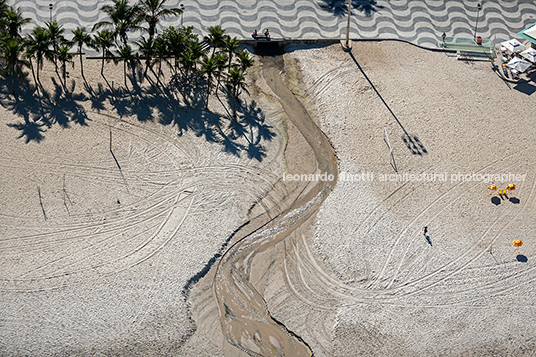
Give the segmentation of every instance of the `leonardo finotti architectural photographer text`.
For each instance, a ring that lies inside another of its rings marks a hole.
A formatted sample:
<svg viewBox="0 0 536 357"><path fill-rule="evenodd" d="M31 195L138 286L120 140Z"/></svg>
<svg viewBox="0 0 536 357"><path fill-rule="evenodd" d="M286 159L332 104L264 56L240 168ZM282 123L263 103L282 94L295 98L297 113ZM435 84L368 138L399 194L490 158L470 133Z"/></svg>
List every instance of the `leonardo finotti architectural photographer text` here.
<svg viewBox="0 0 536 357"><path fill-rule="evenodd" d="M373 182L376 177L378 181L385 182L448 182L452 183L461 182L481 182L485 183L498 182L504 183L506 182L525 181L527 174L502 173L464 173L460 172L456 173L429 173L423 172L418 174L405 172L406 173L382 173L375 175L374 172L364 172L353 174L354 173L341 172L338 176L338 181L347 182ZM334 175L325 173L307 174L283 174L283 181L334 181Z"/></svg>

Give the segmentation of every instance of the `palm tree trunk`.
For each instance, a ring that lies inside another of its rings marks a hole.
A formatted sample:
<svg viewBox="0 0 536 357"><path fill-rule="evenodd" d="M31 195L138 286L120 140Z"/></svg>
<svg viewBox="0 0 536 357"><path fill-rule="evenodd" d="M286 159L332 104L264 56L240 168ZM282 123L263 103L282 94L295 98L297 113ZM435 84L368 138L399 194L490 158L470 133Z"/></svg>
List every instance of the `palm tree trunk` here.
<svg viewBox="0 0 536 357"><path fill-rule="evenodd" d="M64 88L65 87L61 77L58 70L58 69L57 65L55 68L55 72L59 80L61 85Z"/></svg>
<svg viewBox="0 0 536 357"><path fill-rule="evenodd" d="M143 77L146 77L147 75L148 70L151 65L151 57L149 56L147 56L145 64L146 64L144 72Z"/></svg>
<svg viewBox="0 0 536 357"><path fill-rule="evenodd" d="M216 96L218 96L218 92L221 80L221 72L219 72L217 78L217 82L216 89L215 94L216 92Z"/></svg>
<svg viewBox="0 0 536 357"><path fill-rule="evenodd" d="M34 69L33 62L30 56L29 58L30 66L32 71L32 75L36 86L36 91L37 89L38 94L40 94L39 89L39 82L38 84Z"/></svg>
<svg viewBox="0 0 536 357"><path fill-rule="evenodd" d="M43 86L40 80L40 64L38 59L38 61L36 71L37 76L37 80L42 91L44 91Z"/></svg>
<svg viewBox="0 0 536 357"><path fill-rule="evenodd" d="M104 64L105 60L104 56L104 52L103 50L103 55L101 69L101 75L104 79L105 78L104 75L103 70L104 72Z"/></svg>
<svg viewBox="0 0 536 357"><path fill-rule="evenodd" d="M237 119L236 118L236 97L233 97L233 118Z"/></svg>
<svg viewBox="0 0 536 357"><path fill-rule="evenodd" d="M126 47L128 44L128 42L127 35L124 33L120 35L122 41L124 46Z"/></svg>
<svg viewBox="0 0 536 357"><path fill-rule="evenodd" d="M103 53L101 69L101 74L102 78L103 78L110 89L111 92L113 97L115 98L113 89L109 83L104 75L104 65L105 59L104 54L105 52L103 48Z"/></svg>
<svg viewBox="0 0 536 357"><path fill-rule="evenodd" d="M86 85L86 88L88 88L90 93L93 95L93 91L92 88L87 81L84 74L83 67L82 49L82 47L79 47L79 51L81 70L81 76L82 76L84 81ZM74 62L73 63L74 65Z"/></svg>
<svg viewBox="0 0 536 357"><path fill-rule="evenodd" d="M63 63L62 65L62 69L63 83L65 91L67 94L66 79L66 63Z"/></svg>
<svg viewBox="0 0 536 357"><path fill-rule="evenodd" d="M53 44L53 49L54 53L53 56L55 68L56 74L57 72L57 49L55 41Z"/></svg>
<svg viewBox="0 0 536 357"><path fill-rule="evenodd" d="M159 63L158 73L158 77L157 77L158 79L161 74L163 77L163 73L161 67L162 60L160 60Z"/></svg>
<svg viewBox="0 0 536 357"><path fill-rule="evenodd" d="M123 60L124 68L124 81L125 87L128 91L128 88L126 78L126 60Z"/></svg>
<svg viewBox="0 0 536 357"><path fill-rule="evenodd" d="M81 69L81 74L85 82L85 78L83 70L83 64L82 53L82 49L80 46L79 51L79 53Z"/></svg>
<svg viewBox="0 0 536 357"><path fill-rule="evenodd" d="M207 97L206 102L205 109L208 109L209 98L211 86L210 80L207 87Z"/></svg>
<svg viewBox="0 0 536 357"><path fill-rule="evenodd" d="M18 98L16 97L15 86L15 67L13 64L12 69L12 79L11 77L12 83L12 93L15 98Z"/></svg>
<svg viewBox="0 0 536 357"><path fill-rule="evenodd" d="M232 89L231 93L233 100L233 116L236 120L236 103L238 95L237 90L237 88L235 84Z"/></svg>
<svg viewBox="0 0 536 357"><path fill-rule="evenodd" d="M149 42L151 42L153 40L155 32L156 23L149 22Z"/></svg>
<svg viewBox="0 0 536 357"><path fill-rule="evenodd" d="M151 66L151 71L155 77L157 81L157 83L160 87L161 91L164 86L160 80L159 78L159 74L155 73L155 72L152 68Z"/></svg>

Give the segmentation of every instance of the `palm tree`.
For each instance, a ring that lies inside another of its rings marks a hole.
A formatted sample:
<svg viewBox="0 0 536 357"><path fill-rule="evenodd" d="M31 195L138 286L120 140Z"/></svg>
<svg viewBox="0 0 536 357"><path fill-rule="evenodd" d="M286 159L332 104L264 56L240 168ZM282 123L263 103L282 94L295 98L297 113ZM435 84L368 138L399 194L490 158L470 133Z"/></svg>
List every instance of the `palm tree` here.
<svg viewBox="0 0 536 357"><path fill-rule="evenodd" d="M196 59L193 53L189 50L183 54L180 61L184 72L183 74L185 79L188 80L190 76L190 72L196 67Z"/></svg>
<svg viewBox="0 0 536 357"><path fill-rule="evenodd" d="M226 53L221 52L214 54L213 58L216 64L217 69L216 74L217 77L216 94L217 95L219 88L220 83L221 81L221 77L224 72L224 71L227 66L227 61L228 61Z"/></svg>
<svg viewBox="0 0 536 357"><path fill-rule="evenodd" d="M34 78L35 87L39 94L39 83L36 77L32 60L32 54L31 54L28 52L26 52L25 55L29 62L30 67L32 72L33 80Z"/></svg>
<svg viewBox="0 0 536 357"><path fill-rule="evenodd" d="M148 31L149 35L149 41L153 40L156 29L156 25L160 18L165 18L169 16L176 16L182 13L182 9L175 8L169 9L163 8L167 0L140 0L139 4L138 4L143 14L144 19L149 25Z"/></svg>
<svg viewBox="0 0 536 357"><path fill-rule="evenodd" d="M75 63L71 60L73 59L73 54L69 52L71 51L72 45L68 43L64 43L59 46L59 47L57 51L57 59L60 61L63 81L62 83L64 87L65 91L67 91L66 84L66 64L69 63L73 64Z"/></svg>
<svg viewBox="0 0 536 357"><path fill-rule="evenodd" d="M227 80L232 89L231 94L233 101L233 118L237 119L236 118L236 102L241 91L243 90L248 92L246 86L244 72L238 66L234 66L229 73Z"/></svg>
<svg viewBox="0 0 536 357"><path fill-rule="evenodd" d="M213 78L217 70L217 66L216 61L212 58L206 58L204 62L202 64L202 73L206 75L207 75L207 99L205 108L208 108L208 101L211 89L212 83Z"/></svg>
<svg viewBox="0 0 536 357"><path fill-rule="evenodd" d="M196 64L201 62L201 60L206 54L206 53L201 44L197 40L190 40L188 43L188 47L189 51L192 55L192 58L194 62L194 70L198 70Z"/></svg>
<svg viewBox="0 0 536 357"><path fill-rule="evenodd" d="M160 35L158 37L165 45L169 54L173 57L175 61L174 66L171 67L175 75L177 70L180 58L185 51L187 47L187 40L184 34L181 30L172 26L168 28Z"/></svg>
<svg viewBox="0 0 536 357"><path fill-rule="evenodd" d="M9 6L3 17L4 19L3 21L5 25L7 32L8 36L14 39L20 39L21 37L19 33L22 26L30 22L32 20L29 18L24 18L21 12L20 8L15 9Z"/></svg>
<svg viewBox="0 0 536 357"><path fill-rule="evenodd" d="M4 17L3 16L9 9L9 5L7 4L7 0L0 0L0 17Z"/></svg>
<svg viewBox="0 0 536 357"><path fill-rule="evenodd" d="M130 6L127 0L113 0L113 5L105 5L101 7L101 11L105 12L108 16L109 20L100 21L94 25L92 31L103 28L106 29L113 29L112 33L115 41L118 35L124 46L126 46L128 41L128 32L144 29L139 24L143 19L141 9L138 5Z"/></svg>
<svg viewBox="0 0 536 357"><path fill-rule="evenodd" d="M253 66L254 62L252 58L250 57L248 52L245 50L243 50L238 52L238 60L240 67L244 73L248 68L249 68Z"/></svg>
<svg viewBox="0 0 536 357"><path fill-rule="evenodd" d="M65 37L63 35L64 31L63 25L59 25L56 20L52 22L45 22L47 29L48 34L49 44L52 45L53 51L53 61L55 66L55 70L57 73L57 56L58 48L60 44L66 41Z"/></svg>
<svg viewBox="0 0 536 357"><path fill-rule="evenodd" d="M210 27L207 29L209 30L209 34L208 35L204 37L204 41L213 46L213 51L212 56L214 56L216 49L222 47L224 43L224 38L225 30L223 30L220 25L216 26Z"/></svg>
<svg viewBox="0 0 536 357"><path fill-rule="evenodd" d="M104 73L104 65L106 58L112 56L110 49L113 44L113 35L109 30L104 30L96 33L93 38L92 44L93 48L97 50L102 52L102 57L101 76L106 80Z"/></svg>
<svg viewBox="0 0 536 357"><path fill-rule="evenodd" d="M236 38L231 38L230 36L226 35L224 38L224 42L223 47L227 53L228 55L228 72L232 71L231 70L231 66L234 53L235 54L236 54L240 43L239 42Z"/></svg>
<svg viewBox="0 0 536 357"><path fill-rule="evenodd" d="M10 8L7 4L7 0L0 0L0 32L4 31L6 26L5 19L7 13L10 9Z"/></svg>
<svg viewBox="0 0 536 357"><path fill-rule="evenodd" d="M158 64L158 72L156 73L151 69L153 73L156 77L158 82L160 81L159 77L163 73L161 69L162 62L166 60L166 56L167 58L170 54L170 51L169 51L167 42L161 37L163 36L157 36L155 40L154 49L155 57L157 58Z"/></svg>
<svg viewBox="0 0 536 357"><path fill-rule="evenodd" d="M78 27L74 30L72 30L73 36L72 40L78 47L78 52L80 60L81 70L81 74L85 82L85 78L83 70L83 66L82 49L83 45L91 45L92 39L89 33L86 32L85 27Z"/></svg>
<svg viewBox="0 0 536 357"><path fill-rule="evenodd" d="M145 58L145 68L143 76L146 77L148 69L151 68L152 64L153 64L152 59L154 55L155 51L155 43L154 39L148 39L148 40L143 37L140 40L135 43L138 47L140 51Z"/></svg>
<svg viewBox="0 0 536 357"><path fill-rule="evenodd" d="M15 38L6 38L2 40L0 47L0 59L4 60L6 67L1 71L2 75L10 75L11 77L12 90L13 96L16 96L15 87L15 78L19 78L18 79L21 83L24 77L23 67L28 67L30 66L29 62L25 59L21 58L21 54L23 53L24 47L23 41L19 40Z"/></svg>
<svg viewBox="0 0 536 357"><path fill-rule="evenodd" d="M117 53L119 57L123 62L124 72L124 83L127 90L128 90L128 88L126 78L126 69L127 65L132 68L134 68L135 64L135 58L132 51L131 47L128 45L124 46L120 46L118 51Z"/></svg>
<svg viewBox="0 0 536 357"><path fill-rule="evenodd" d="M44 60L47 59L53 61L54 57L54 53L50 50L49 46L49 42L48 33L46 29L42 27L35 27L32 31L32 33L27 35L26 40L26 44L27 54L31 60L31 58L35 57L37 64L37 80L38 84L42 87L40 80L39 71L43 68ZM33 71L33 65L32 68Z"/></svg>

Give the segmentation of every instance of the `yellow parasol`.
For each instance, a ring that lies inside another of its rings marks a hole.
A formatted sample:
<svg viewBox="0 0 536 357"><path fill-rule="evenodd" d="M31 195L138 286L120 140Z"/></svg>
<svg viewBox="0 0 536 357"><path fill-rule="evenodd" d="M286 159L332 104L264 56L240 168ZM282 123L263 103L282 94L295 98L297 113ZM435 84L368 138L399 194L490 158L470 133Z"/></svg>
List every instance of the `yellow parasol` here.
<svg viewBox="0 0 536 357"><path fill-rule="evenodd" d="M523 245L523 241L519 239L517 239L513 241L512 244L513 246L517 247L521 247Z"/></svg>
<svg viewBox="0 0 536 357"><path fill-rule="evenodd" d="M487 188L491 190L497 190L497 187L493 185L488 185Z"/></svg>
<svg viewBox="0 0 536 357"><path fill-rule="evenodd" d="M516 186L513 184L511 183L507 185L506 188L507 189L511 191L511 190L515 190Z"/></svg>

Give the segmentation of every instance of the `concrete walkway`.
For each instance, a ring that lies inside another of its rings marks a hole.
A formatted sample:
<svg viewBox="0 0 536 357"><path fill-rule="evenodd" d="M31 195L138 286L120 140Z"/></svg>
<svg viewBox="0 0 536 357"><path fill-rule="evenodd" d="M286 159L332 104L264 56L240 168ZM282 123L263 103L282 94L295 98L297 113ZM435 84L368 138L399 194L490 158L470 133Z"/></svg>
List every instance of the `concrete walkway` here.
<svg viewBox="0 0 536 357"><path fill-rule="evenodd" d="M443 32L448 36L473 37L478 17L478 27L477 34L485 38L496 36L498 40L506 40L511 37L517 37L516 33L536 21L536 1L500 0L474 1L466 0L353 0L356 7L353 11L351 26L351 39L401 39L421 46L436 48ZM205 35L209 26L221 25L230 35L249 40L254 29L260 31L269 27L272 38L282 37L300 39L330 39L344 37L346 29L346 1L320 0L168 0L167 5L175 7L184 3L185 11L183 16L161 21L162 26L180 26L181 22L186 26L194 26L199 34ZM101 6L111 2L107 0L60 0L54 2L53 17L63 24L68 33L79 25L86 26L89 30L94 23L105 17L99 10ZM51 18L48 5L51 1L46 0L24 0L16 2L27 16L34 20L32 24L42 25ZM139 34L133 34L129 37L134 40L139 38ZM482 10L477 9L477 3L482 3Z"/></svg>

